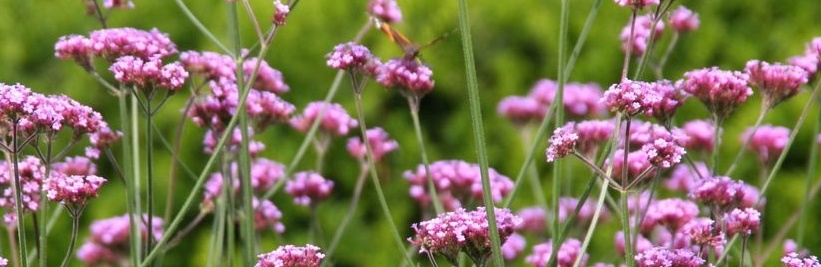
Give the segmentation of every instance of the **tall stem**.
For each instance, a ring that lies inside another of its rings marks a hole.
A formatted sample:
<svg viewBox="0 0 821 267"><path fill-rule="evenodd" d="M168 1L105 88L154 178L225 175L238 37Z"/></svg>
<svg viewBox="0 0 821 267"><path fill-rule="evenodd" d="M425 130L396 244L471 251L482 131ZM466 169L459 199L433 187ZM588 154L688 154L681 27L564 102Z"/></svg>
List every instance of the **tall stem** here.
<svg viewBox="0 0 821 267"><path fill-rule="evenodd" d="M415 133L418 145L419 145L422 162L425 170L428 189L429 193L431 196L433 207L436 214L440 214L444 212L444 209L438 196L437 190L432 178L430 170L430 165L426 148L422 134L421 127L418 114L419 112L420 97L416 96L407 96L407 99L411 114Z"/></svg>
<svg viewBox="0 0 821 267"><path fill-rule="evenodd" d="M330 259L335 251L335 250L347 228L355 213L361 196L368 173L369 164L362 162L360 164L361 168L357 180L348 210L344 217L340 222L331 242L325 251L325 255L326 259ZM321 266L326 266L330 264L330 260L324 260Z"/></svg>
<svg viewBox="0 0 821 267"><path fill-rule="evenodd" d="M725 175L726 176L730 176L736 168L738 162L745 152L749 143L758 130L770 108L762 103L761 110L757 119L752 129L752 130L749 134L745 139L742 145L734 158Z"/></svg>
<svg viewBox="0 0 821 267"><path fill-rule="evenodd" d="M719 170L719 158L721 146L721 130L723 122L723 117L715 114L711 117L713 117L714 127L714 147L713 151L712 158L711 174L716 174Z"/></svg>
<svg viewBox="0 0 821 267"><path fill-rule="evenodd" d="M154 132L151 126L153 122L152 104L153 93L149 93L152 95L146 95L146 108L145 112L146 120L146 125L145 129L146 141L145 145L146 149L146 166L147 188L147 217L146 221L149 228L153 225L154 203L154 189L153 172L154 168L153 163L153 138ZM152 238L146 238L145 252L152 250Z"/></svg>
<svg viewBox="0 0 821 267"><path fill-rule="evenodd" d="M25 232L25 219L23 211L22 199L22 190L21 179L19 169L19 156L20 150L18 136L20 133L18 131L18 121L16 118L12 118L12 140L11 149L13 172L13 181L14 185L13 188L14 194L15 208L17 219L18 250L19 254L18 256L21 266L27 266L27 256L26 254L27 248Z"/></svg>
<svg viewBox="0 0 821 267"><path fill-rule="evenodd" d="M628 205L629 191L626 190L621 192L621 199L622 218L622 227L625 243L625 262L628 267L634 266L634 262L633 255L634 253L631 235L630 216ZM624 187L629 173L628 170L628 155L630 147L630 136L631 118L630 116L626 116L625 138L624 145L621 180Z"/></svg>
<svg viewBox="0 0 821 267"><path fill-rule="evenodd" d="M127 94L122 91L118 91L117 96L118 96L121 125L121 129L123 133L121 142L123 162L123 180L126 188L127 204L127 208L129 220L129 228L130 236L140 236L140 225L138 222L140 217L138 191L133 182L133 168L135 168L131 159L132 155L132 151L131 134L132 130L129 122ZM140 246L141 238L129 238L129 246L132 264L133 266L137 266L140 262L141 254Z"/></svg>
<svg viewBox="0 0 821 267"><path fill-rule="evenodd" d="M805 179L805 192L803 204L800 209L800 216L798 222L797 236L796 239L797 247L803 247L804 235L806 231L807 213L808 208L812 202L810 195L812 181L816 174L818 161L818 151L819 147L818 144L811 144L810 148L807 171L807 175ZM821 108L819 108L815 124L814 124L812 137L814 138L818 136L821 129ZM816 99L812 99L809 101L819 101Z"/></svg>
<svg viewBox="0 0 821 267"><path fill-rule="evenodd" d="M629 71L630 59L631 61L633 47L635 28L635 21L637 16L638 8L632 8L631 23L630 30L630 34L628 38L628 43L623 62L622 72L621 79L622 80L626 79Z"/></svg>
<svg viewBox="0 0 821 267"><path fill-rule="evenodd" d="M71 258L74 253L73 252L76 242L77 237L79 230L79 224L80 211L71 211L72 221L72 230L69 245L64 258L61 264L62 267L68 266L69 262ZM74 213L77 212L77 214Z"/></svg>
<svg viewBox="0 0 821 267"><path fill-rule="evenodd" d="M39 234L38 257L40 266L47 266L47 259L46 254L48 242L47 241L48 232L46 219L48 214L49 208L48 210L49 205L46 190L40 190L40 209L38 213L40 218L36 226ZM46 154L44 159L45 167L45 172L44 179L48 179L50 177L52 169L53 137L49 133L46 142Z"/></svg>

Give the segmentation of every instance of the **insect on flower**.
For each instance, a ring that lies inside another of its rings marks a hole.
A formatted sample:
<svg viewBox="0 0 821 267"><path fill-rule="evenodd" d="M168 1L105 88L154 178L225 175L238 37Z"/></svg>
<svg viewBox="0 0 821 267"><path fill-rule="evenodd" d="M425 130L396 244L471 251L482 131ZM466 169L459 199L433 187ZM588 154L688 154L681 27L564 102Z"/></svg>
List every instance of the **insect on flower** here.
<svg viewBox="0 0 821 267"><path fill-rule="evenodd" d="M452 31L444 34L425 44L421 45L413 42L394 28L388 23L383 21L376 17L372 17L375 27L382 31L390 40L398 45L403 51L405 59L417 59L418 56L421 50L431 46L443 40L454 31Z"/></svg>

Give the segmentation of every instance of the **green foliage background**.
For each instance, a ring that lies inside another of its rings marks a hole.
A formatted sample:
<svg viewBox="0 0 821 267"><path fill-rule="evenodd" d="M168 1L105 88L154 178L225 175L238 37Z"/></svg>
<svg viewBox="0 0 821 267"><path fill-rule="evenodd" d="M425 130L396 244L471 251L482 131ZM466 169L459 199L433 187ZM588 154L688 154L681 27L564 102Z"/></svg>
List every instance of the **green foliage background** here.
<svg viewBox="0 0 821 267"><path fill-rule="evenodd" d="M532 84L540 78L555 78L560 1L511 1L471 0L469 4L491 167L513 178L523 160L522 141L513 126L495 113L495 106L503 96L526 94ZM685 34L669 61L666 78L676 80L687 70L711 66L740 70L749 58L775 62L803 53L803 45L813 37L821 35L821 6L817 0L769 0L753 1L729 0L721 1L678 1L700 14L702 25L696 32ZM118 125L115 100L76 64L53 57L53 45L61 35L85 34L100 27L95 20L84 15L84 5L79 1L32 1L0 0L0 82L24 84L39 92L66 94L102 112L111 125ZM283 97L300 108L324 96L336 72L325 66L324 56L336 44L350 40L367 20L365 0L343 1L302 0L276 37L268 63L283 72L292 91ZM423 100L421 116L432 159L476 160L466 99L464 72L459 37L455 34L421 53L424 60L433 68L437 88ZM373 83L366 89L365 106L368 126L383 126L402 146L379 168L392 212L405 236L411 236L410 223L420 220L420 209L409 199L402 172L419 164L419 156L404 98ZM395 266L400 260L370 184L355 219L333 259L344 266ZM629 11L605 0L570 80L597 83L607 87L619 78L622 58L618 36L629 17ZM802 201L808 147L816 144L809 131L818 118L812 111L767 198L765 234L768 240ZM110 27L158 28L169 34L180 50L216 50L216 46L191 24L172 1L135 1L137 9L110 12ZM406 18L395 27L417 42L429 41L457 27L456 1L398 0ZM337 182L334 196L320 205L320 220L328 241L346 210L358 167L345 153L343 139L335 141L324 174ZM262 251L269 251L282 243L304 244L308 238L305 230L310 218L307 209L294 206L288 197L280 195L273 200L284 213L286 232L281 238L268 233L261 235ZM83 217L84 222L125 213L124 188L106 163L101 162L101 171L111 179L98 200L92 201ZM168 266L204 266L211 218L163 259ZM284 125L261 134L259 139L267 144L265 156L288 164L303 136ZM737 136L754 121L759 107L757 94L735 112L726 125L723 155L734 155L740 145ZM220 39L227 43L227 3L220 0L186 1L190 8ZM197 173L205 163L200 144L203 132L186 121L183 160ZM792 128L809 94L805 92L775 109L764 122ZM595 260L613 260L612 239L618 223L612 220L597 233L589 251ZM169 140L188 94L180 93L169 102L156 123ZM400 50L377 31L372 29L362 42L384 59L400 56ZM593 0L571 1L571 46L579 33ZM67 240L70 221L66 216L53 237L52 263L57 261ZM746 155L736 177L758 184L758 166L753 155ZM576 167L564 194L578 196L589 174L575 162ZM677 120L708 118L704 107L691 100ZM178 207L190 190L194 179L182 174L173 203ZM273 11L269 0L253 0L255 15L265 23ZM157 174L168 174L169 155L158 142ZM251 46L256 39L246 14L241 14L244 44ZM345 82L336 99L353 112L353 97ZM808 234L819 230L821 216L813 200ZM536 158L545 188L550 187L549 167L542 156ZM524 189L514 208L533 205L531 190ZM814 233L805 239L810 251L821 252L821 241ZM160 178L160 207L165 207L166 178ZM299 169L308 170L314 165L311 153ZM7 256L7 243L1 242L0 255ZM87 226L83 227L81 238L87 237ZM541 240L529 239L529 247Z"/></svg>

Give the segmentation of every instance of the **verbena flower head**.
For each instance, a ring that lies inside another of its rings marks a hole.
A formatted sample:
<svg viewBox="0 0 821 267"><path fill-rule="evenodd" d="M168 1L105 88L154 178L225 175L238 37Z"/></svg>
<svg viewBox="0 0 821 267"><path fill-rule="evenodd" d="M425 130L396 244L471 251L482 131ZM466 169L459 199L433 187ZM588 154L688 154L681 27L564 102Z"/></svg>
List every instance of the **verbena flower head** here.
<svg viewBox="0 0 821 267"><path fill-rule="evenodd" d="M680 32L685 32L692 31L698 28L700 24L699 15L684 6L680 6L672 11L669 18L669 24L675 31Z"/></svg>
<svg viewBox="0 0 821 267"><path fill-rule="evenodd" d="M741 141L742 143L749 139L750 140L746 148L756 153L759 159L763 163L771 163L775 161L785 148L790 136L790 129L780 126L762 125L757 128L751 127L746 130L741 137Z"/></svg>
<svg viewBox="0 0 821 267"><path fill-rule="evenodd" d="M130 0L104 0L103 3L103 7L110 9L114 8L125 9L131 9L135 7L132 1Z"/></svg>
<svg viewBox="0 0 821 267"><path fill-rule="evenodd" d="M375 127L366 131L366 136L373 153L374 161L380 161L388 153L399 148L398 142L390 138L389 134L380 127ZM353 137L347 140L347 149L350 155L356 159L363 160L366 158L367 148L359 137Z"/></svg>
<svg viewBox="0 0 821 267"><path fill-rule="evenodd" d="M708 152L712 152L714 148L714 142L715 126L711 122L704 120L695 120L684 123L683 128L684 134L688 137L685 142L681 142L687 150L702 150Z"/></svg>
<svg viewBox="0 0 821 267"><path fill-rule="evenodd" d="M660 95L653 91L653 86L649 83L637 81L625 80L620 83L614 84L605 92L601 102L612 112L622 112L627 116L633 116L650 111L652 107L657 105L661 100Z"/></svg>
<svg viewBox="0 0 821 267"><path fill-rule="evenodd" d="M92 46L93 44L91 40L83 36L77 35L69 35L63 36L55 43L55 57L62 59L72 59L87 71L93 69L91 65L91 59L93 55Z"/></svg>
<svg viewBox="0 0 821 267"><path fill-rule="evenodd" d="M107 180L103 178L93 175L84 176L78 175L64 175L60 173L52 173L51 177L45 180L43 188L47 193L47 197L51 201L59 202L66 205L76 205L80 206L85 205L88 199L97 197L97 192Z"/></svg>
<svg viewBox="0 0 821 267"><path fill-rule="evenodd" d="M254 267L286 267L290 266L309 267L319 267L326 255L320 252L320 248L309 244L301 247L290 245L284 245L280 246L274 251L264 254L257 255L259 260Z"/></svg>
<svg viewBox="0 0 821 267"><path fill-rule="evenodd" d="M757 60L752 60L747 62L745 69L745 73L749 76L749 83L761 91L764 103L766 107L771 108L775 106L798 93L800 87L808 82L808 73L800 67L789 65L783 65L779 63L772 64Z"/></svg>
<svg viewBox="0 0 821 267"><path fill-rule="evenodd" d="M458 160L440 160L430 164L430 175L438 195L445 209L450 210L455 210L462 207L462 202L481 201L483 196L480 168L477 164L470 163ZM403 175L411 184L410 191L411 197L423 206L429 205L431 200L429 195L427 174L424 165L419 164L415 170L406 170ZM514 184L511 180L490 167L488 170L492 200L497 203L510 193Z"/></svg>
<svg viewBox="0 0 821 267"><path fill-rule="evenodd" d="M120 216L98 220L91 223L90 228L90 237L88 242L97 244L108 248L115 251L128 251L130 234L130 219L128 214ZM145 241L150 236L154 240L158 240L162 237L163 231L163 222L162 218L156 217L152 217L152 224L149 231L145 224L147 220L147 215L143 215L142 218L135 218L140 224L140 238Z"/></svg>
<svg viewBox="0 0 821 267"><path fill-rule="evenodd" d="M709 111L716 115L721 119L725 118L739 105L745 101L753 92L747 85L749 75L736 71L729 71L721 70L716 67L688 71L684 75L684 79L677 82L677 86L697 98L705 104Z"/></svg>
<svg viewBox="0 0 821 267"><path fill-rule="evenodd" d="M740 234L748 236L759 230L760 222L760 212L752 208L747 208L743 209L735 209L724 215L724 221L727 233L727 235L732 236L736 234Z"/></svg>
<svg viewBox="0 0 821 267"><path fill-rule="evenodd" d="M677 191L690 192L696 185L699 180L703 178L707 178L712 176L707 165L703 162L695 162L695 171L687 164L680 164L675 167L671 173L669 179L664 182L665 187L671 190Z"/></svg>
<svg viewBox="0 0 821 267"><path fill-rule="evenodd" d="M671 134L665 137L655 139L652 143L644 145L641 149L648 157L648 159L652 165L663 168L669 168L680 162L682 157L686 152L684 148L678 145L678 138Z"/></svg>
<svg viewBox="0 0 821 267"><path fill-rule="evenodd" d="M576 259L581 251L581 243L578 239L572 238L568 238L561 245L558 252L556 253L557 258L554 262L554 266L565 267L569 267L574 265ZM536 267L546 267L550 259L553 246L552 241L540 244L533 246L533 253L529 255L525 258L525 262ZM585 266L589 256L585 253L582 257L582 260L580 266Z"/></svg>
<svg viewBox="0 0 821 267"><path fill-rule="evenodd" d="M802 257L797 253L793 252L788 254L781 258L781 262L783 263L785 267L821 267L821 263L819 263L818 258L812 255L806 257Z"/></svg>
<svg viewBox="0 0 821 267"><path fill-rule="evenodd" d="M690 201L674 198L655 201L648 208L644 219L642 222L641 228L643 232L648 232L658 225L664 226L671 230L675 231L697 217L699 213L699 209L697 205Z"/></svg>
<svg viewBox="0 0 821 267"><path fill-rule="evenodd" d="M79 260L88 266L113 266L119 263L120 261L125 259L125 256L117 253L111 249L103 245L91 242L86 242L77 250L76 255Z"/></svg>
<svg viewBox="0 0 821 267"><path fill-rule="evenodd" d="M454 211L440 214L435 218L418 223L414 223L411 227L415 233L414 237L407 239L414 245L419 246L419 252L444 256L450 263L455 263L457 256L460 251L467 253L474 262L487 260L491 253L491 242L486 210L482 207L478 207L475 211L467 211L461 208ZM513 232L516 226L521 223L521 219L514 215L507 209L494 208L496 223L500 239L503 243Z"/></svg>
<svg viewBox="0 0 821 267"><path fill-rule="evenodd" d="M401 22L402 18L402 14L395 0L371 0L368 4L368 12L375 17L382 21L386 23L394 23Z"/></svg>
<svg viewBox="0 0 821 267"><path fill-rule="evenodd" d="M255 127L258 129L263 129L275 123L287 121L296 110L296 107L292 104L284 100L274 93L267 91L251 90L246 100L246 112L254 121Z"/></svg>
<svg viewBox="0 0 821 267"><path fill-rule="evenodd" d="M307 132L311 126L324 110L323 118L321 118L320 129L329 134L337 136L347 135L351 129L358 126L358 122L350 116L341 104L318 101L309 103L301 115L296 116L289 121L290 125L301 132Z"/></svg>
<svg viewBox="0 0 821 267"><path fill-rule="evenodd" d="M253 198L252 204L255 212L254 216L255 228L257 231L265 229L271 229L276 232L281 233L285 231L285 227L280 221L282 214L278 208L270 201L266 199L260 200L256 198Z"/></svg>
<svg viewBox="0 0 821 267"><path fill-rule="evenodd" d="M40 194L42 185L45 178L45 168L42 164L41 160L32 156L27 156L18 163L18 172L20 180L23 212L39 211ZM4 207L14 209L16 204L12 186L14 182L13 174L13 167L10 162L0 161L0 207ZM6 214L14 214L14 211Z"/></svg>
<svg viewBox="0 0 821 267"><path fill-rule="evenodd" d="M576 118L587 117L598 117L605 114L606 110L599 102L603 93L602 89L598 84L592 83L568 83L564 85L563 102L563 107L566 113L571 116ZM541 79L532 87L528 96L536 100L543 105L546 113L547 106L553 103L558 87L557 82L547 79Z"/></svg>
<svg viewBox="0 0 821 267"><path fill-rule="evenodd" d="M596 201L589 199L582 204L581 208L574 218L574 224L579 225L587 225L591 223L596 210ZM579 203L579 199L568 197L562 197L559 199L559 203L558 210L559 208L558 218L560 222L566 222L571 214L574 212L576 207ZM608 218L609 214L605 208L602 208L599 215L600 216L599 220L603 220Z"/></svg>
<svg viewBox="0 0 821 267"><path fill-rule="evenodd" d="M57 162L52 164L52 172L58 172L64 175L81 175L85 176L90 175L96 175L97 171L97 166L92 162L90 158L81 156L75 157L67 157L61 162Z"/></svg>
<svg viewBox="0 0 821 267"><path fill-rule="evenodd" d="M645 237L643 235L634 233L636 236L635 248L634 249L635 253L641 253L650 249L654 247L653 243ZM623 231L618 231L615 236L614 240L615 244L615 249L619 254L624 255L625 253L625 237Z"/></svg>
<svg viewBox="0 0 821 267"><path fill-rule="evenodd" d="M729 211L736 208L744 208L753 207L759 197L759 193L757 189L739 180L737 181L725 176L716 176L707 178L698 181L697 185L689 192L689 197L700 202L713 205L723 211Z"/></svg>
<svg viewBox="0 0 821 267"><path fill-rule="evenodd" d="M627 7L628 6L632 8L640 9L646 7L646 6L659 5L660 1L658 0L614 0L616 4L623 7Z"/></svg>
<svg viewBox="0 0 821 267"><path fill-rule="evenodd" d="M134 56L146 60L152 58L163 58L173 54L177 53L176 45L169 39L167 34L163 33L156 29L147 31L131 28L111 28L93 31L89 35L92 44L91 50L94 55L113 61L117 58L124 56Z"/></svg>
<svg viewBox="0 0 821 267"><path fill-rule="evenodd" d="M279 26L283 25L286 23L286 19L288 15L290 12L290 6L284 4L279 0L274 0L273 3L274 9L274 13L272 17L272 23Z"/></svg>
<svg viewBox="0 0 821 267"><path fill-rule="evenodd" d="M548 141L550 144L546 151L546 158L547 162L552 162L559 158L572 154L577 141L578 141L579 137L575 130L575 123L571 122L555 130L553 134Z"/></svg>
<svg viewBox="0 0 821 267"><path fill-rule="evenodd" d="M647 111L647 115L652 117L662 123L668 122L672 117L680 106L683 105L685 101L689 96L679 89L674 86L669 80L659 80L649 84L650 90L658 94L660 101L653 103Z"/></svg>
<svg viewBox="0 0 821 267"><path fill-rule="evenodd" d="M608 141L611 137L615 129L615 125L612 120L588 120L575 123L576 134L579 136L576 146L579 150L585 153L589 153L595 150L600 145Z"/></svg>
<svg viewBox="0 0 821 267"><path fill-rule="evenodd" d="M433 74L431 69L417 60L413 59L401 58L403 59L392 59L382 65L379 69L376 78L377 82L386 87L399 89L408 94L418 96L422 96L433 90L434 85Z"/></svg>
<svg viewBox="0 0 821 267"><path fill-rule="evenodd" d="M166 88L173 92L181 88L188 76L188 72L177 62L168 64L163 66L159 58L154 57L147 60L132 56L124 56L116 59L116 61L111 65L110 69L114 74L115 79L119 82L130 86L134 86L140 89L149 91L155 88Z"/></svg>
<svg viewBox="0 0 821 267"><path fill-rule="evenodd" d="M503 256L506 261L512 261L516 259L525 249L527 244L526 239L522 236L516 233L512 233L508 238L501 246L500 248Z"/></svg>
<svg viewBox="0 0 821 267"><path fill-rule="evenodd" d="M8 259L4 258L0 256L0 267L6 267L8 264Z"/></svg>
<svg viewBox="0 0 821 267"><path fill-rule="evenodd" d="M532 97L522 96L509 96L501 100L497 107L497 113L508 119L518 126L522 126L528 123L541 121L546 114L548 106L542 104Z"/></svg>
<svg viewBox="0 0 821 267"><path fill-rule="evenodd" d="M285 166L275 161L263 158L257 158L252 162L250 171L251 179L251 185L254 192L259 193L265 192L272 188L276 183L285 177ZM224 181L223 175L219 172L214 172L204 184L203 196L204 194L203 205L207 207L213 206L213 200L222 194ZM240 191L239 169L236 163L231 164L230 172L234 194Z"/></svg>
<svg viewBox="0 0 821 267"><path fill-rule="evenodd" d="M199 126L208 128L214 130L222 131L236 112L240 96L237 88L236 83L226 78L219 78L221 79L208 81L212 92L194 100L192 107L187 114L192 121ZM296 109L293 105L280 98L272 92L252 89L249 93L246 102L246 111L250 118L253 119L256 127L261 130L275 122L285 122L293 114Z"/></svg>
<svg viewBox="0 0 821 267"><path fill-rule="evenodd" d="M712 219L706 218L695 218L680 228L675 234L674 239L672 242L674 246L679 247L704 246L710 247L716 249L723 248L726 244L727 241L723 231L718 231L716 223Z"/></svg>
<svg viewBox="0 0 821 267"><path fill-rule="evenodd" d="M283 75L281 72L273 68L265 61L254 57L246 59L243 63L243 70L244 80L249 81L254 70L258 64L257 75L252 86L255 90L270 92L278 94L283 94L289 91L290 87L285 83Z"/></svg>
<svg viewBox="0 0 821 267"><path fill-rule="evenodd" d="M229 137L226 143L223 151L234 152L239 151L242 145L242 133L240 128L234 128ZM215 150L218 144L218 140L222 133L220 132L215 132L212 130L208 130L205 134L203 141L204 150L202 151L208 154L212 154ZM247 134L249 138L249 151L251 156L255 157L265 148L265 144L259 141L253 140L254 134L254 130L249 128Z"/></svg>
<svg viewBox="0 0 821 267"><path fill-rule="evenodd" d="M194 74L203 75L206 79L213 80L225 80L218 83L225 83L232 84L236 88L236 62L229 56L213 52L208 52L186 51L180 54L180 61L184 68ZM246 83L250 81L250 77L254 70L259 65L256 78L252 88L261 91L266 91L278 94L282 94L287 92L291 89L285 82L281 72L271 67L266 61L253 57L249 57L242 63L244 79ZM209 83L213 90L214 85Z"/></svg>
<svg viewBox="0 0 821 267"><path fill-rule="evenodd" d="M660 247L656 247L638 254L635 258L637 266L642 267L664 267L668 266L685 267L697 267L701 266L706 262L702 258L698 257L694 252L688 249L672 249Z"/></svg>
<svg viewBox="0 0 821 267"><path fill-rule="evenodd" d="M634 23L631 19L622 30L620 37L622 44L622 49L626 54L627 50L636 55L642 55L647 49L652 34L653 40L658 40L663 32L664 26L664 22L660 20L657 23L655 29L652 28L654 18L653 14L647 14L645 15L637 16ZM631 27L635 26L632 30L632 44L631 41ZM644 0L626 0L629 1L646 1Z"/></svg>
<svg viewBox="0 0 821 267"><path fill-rule="evenodd" d="M326 65L334 69L350 71L356 73L360 73L368 75L375 75L377 67L381 64L377 58L373 55L367 47L351 42L336 45L332 51L326 55L327 60Z"/></svg>
<svg viewBox="0 0 821 267"><path fill-rule="evenodd" d="M99 154L100 150L108 148L118 141L122 138L122 132L118 131L113 131L109 128L107 124L103 124L98 131L90 134L89 138L91 146L87 147L85 150L86 157L95 159L99 158Z"/></svg>
<svg viewBox="0 0 821 267"><path fill-rule="evenodd" d="M293 179L288 181L285 186L285 191L294 198L294 202L299 205L308 206L317 201L327 198L331 193L334 186L334 182L323 177L319 174L315 172L299 172L294 175Z"/></svg>
<svg viewBox="0 0 821 267"><path fill-rule="evenodd" d="M542 231L547 225L545 210L542 208L537 206L520 209L516 215L522 219L522 223L516 227L516 231L521 232L527 232L538 233Z"/></svg>

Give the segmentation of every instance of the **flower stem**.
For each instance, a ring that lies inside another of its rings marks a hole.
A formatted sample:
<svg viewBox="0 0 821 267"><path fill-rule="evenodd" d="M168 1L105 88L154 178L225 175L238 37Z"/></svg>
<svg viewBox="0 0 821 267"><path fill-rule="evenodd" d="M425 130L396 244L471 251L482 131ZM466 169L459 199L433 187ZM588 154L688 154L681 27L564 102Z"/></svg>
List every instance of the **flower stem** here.
<svg viewBox="0 0 821 267"><path fill-rule="evenodd" d="M802 247L804 243L804 235L806 232L806 226L808 214L807 211L810 204L812 203L810 195L812 181L816 174L817 170L818 152L819 146L816 142L810 145L810 148L807 171L807 175L805 179L805 191L804 200L800 209L800 216L798 222L797 237L796 239L797 247ZM816 138L821 130L821 109L818 109L818 113L811 137ZM819 101L816 99L811 99L808 101Z"/></svg>
<svg viewBox="0 0 821 267"><path fill-rule="evenodd" d="M428 189L431 198L435 213L440 214L444 212L444 210L435 185L431 175L428 155L422 134L421 127L418 114L419 110L420 98L416 96L407 96L407 99L411 115L414 127L415 134L420 151L422 163L425 170Z"/></svg>
<svg viewBox="0 0 821 267"><path fill-rule="evenodd" d="M664 75L663 71L666 64L672 52L677 44L680 37L680 33L678 31L674 31L673 35L664 54L663 55L656 66L653 69L654 72L657 79L663 79Z"/></svg>
<svg viewBox="0 0 821 267"><path fill-rule="evenodd" d="M629 267L635 266L633 257L634 255L633 243L628 241L632 240L631 236L631 232L630 221L629 219L630 215L628 205L628 198L629 196L627 191L622 191L620 201L622 212L621 220L622 220L623 231L625 243L625 264Z"/></svg>
<svg viewBox="0 0 821 267"><path fill-rule="evenodd" d="M361 197L364 186L368 173L369 165L366 163L360 163L361 167L350 204L349 208L345 216L340 222L330 244L325 251L326 259L330 259L335 251L335 250L347 228L357 209L358 204ZM329 260L325 260L321 265L326 266L331 263Z"/></svg>
<svg viewBox="0 0 821 267"><path fill-rule="evenodd" d="M763 104L759 115L749 135L744 141L742 145L734 158L725 175L726 176L730 176L736 168L738 163L740 159L746 151L749 143L753 137L759 129L763 121L770 109L770 108Z"/></svg>
<svg viewBox="0 0 821 267"><path fill-rule="evenodd" d="M194 26L198 29L210 40L224 53L225 53L232 57L235 57L234 53L223 44L219 40L208 28L204 26L201 22L193 13L182 0L174 0L178 7L182 10L184 14Z"/></svg>
<svg viewBox="0 0 821 267"><path fill-rule="evenodd" d="M73 252L76 242L77 237L79 230L79 226L80 222L79 221L80 213L78 210L76 215L72 211L72 230L69 245L64 258L61 264L62 267L68 266L69 261L74 253Z"/></svg>
<svg viewBox="0 0 821 267"><path fill-rule="evenodd" d="M625 51L625 57L624 57L622 70L621 79L622 80L626 79L629 71L630 59L631 61L633 47L635 28L635 21L637 16L638 10L637 8L632 8L631 23L630 30L630 34L628 38L627 51Z"/></svg>
<svg viewBox="0 0 821 267"><path fill-rule="evenodd" d="M27 248L25 232L25 219L23 209L22 187L19 166L19 159L20 149L18 137L20 133L18 130L18 119L12 117L12 138L11 151L13 170L13 185L15 208L17 218L17 231L19 258L20 266L27 266L27 256L26 254Z"/></svg>
<svg viewBox="0 0 821 267"><path fill-rule="evenodd" d="M711 174L714 175L719 171L720 145L722 140L721 135L721 130L724 118L718 115L713 114L714 130L714 146L713 150L712 159Z"/></svg>
<svg viewBox="0 0 821 267"><path fill-rule="evenodd" d="M138 191L133 183L133 168L135 168L131 159L132 155L131 128L129 123L127 94L122 91L118 91L117 96L118 96L121 125L121 129L123 133L121 142L123 162L125 163L123 167L123 181L126 188L127 208L129 216L129 231L131 236L140 236L140 227L138 222L140 214L139 207L139 200ZM137 238L129 238L129 246L132 263L133 266L138 266L141 256L140 247L141 239Z"/></svg>
<svg viewBox="0 0 821 267"><path fill-rule="evenodd" d="M596 228L597 224L603 205L607 192L609 185L610 180L605 180L602 184L600 194L598 199L595 211L586 235L583 242L573 266L578 267L584 257L585 251L588 246L594 232Z"/></svg>

